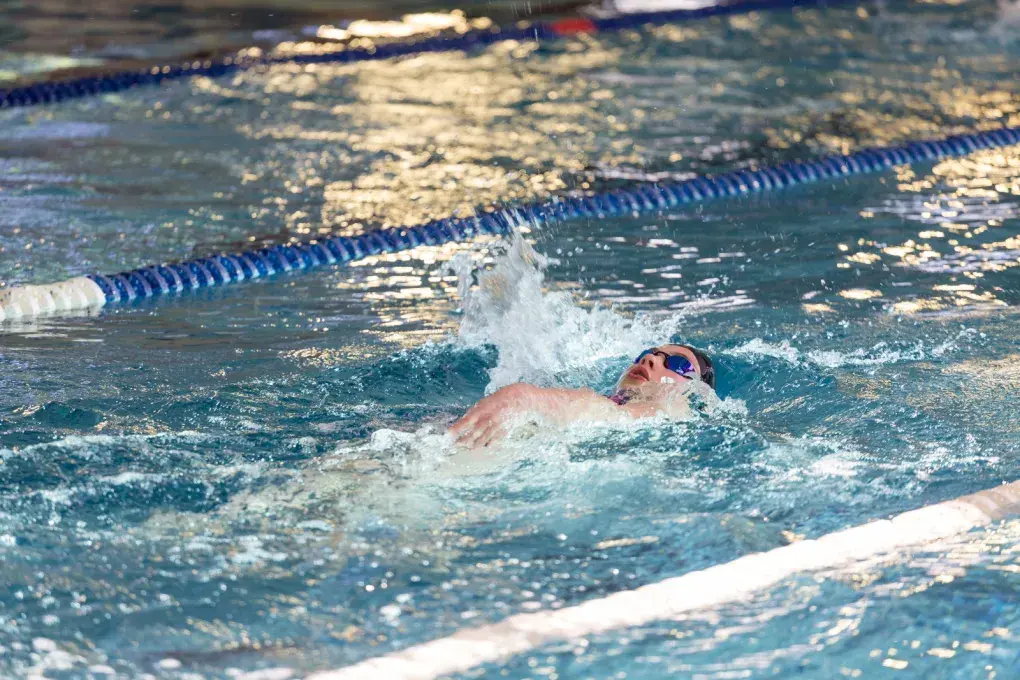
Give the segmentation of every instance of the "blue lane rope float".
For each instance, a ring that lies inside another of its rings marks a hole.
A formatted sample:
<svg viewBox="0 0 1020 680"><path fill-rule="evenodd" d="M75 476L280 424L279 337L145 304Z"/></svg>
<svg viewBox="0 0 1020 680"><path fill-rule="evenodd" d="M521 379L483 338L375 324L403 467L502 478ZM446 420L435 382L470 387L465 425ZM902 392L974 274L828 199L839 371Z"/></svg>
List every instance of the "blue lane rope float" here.
<svg viewBox="0 0 1020 680"><path fill-rule="evenodd" d="M320 53L261 58L227 57L215 60L195 61L72 79L36 83L0 91L0 109L43 105L122 91L143 86L152 86L193 76L218 77L258 67L286 64L352 63L387 59L430 52L466 51L506 40L537 40L557 38L572 34L615 31L647 25L688 21L768 10L807 8L845 3L855 0L738 0L732 2L701 8L638 13L606 18L569 18L506 28L473 29L457 36L441 36L414 41L387 43L368 48L351 48Z"/></svg>
<svg viewBox="0 0 1020 680"><path fill-rule="evenodd" d="M996 130L951 136L944 139L919 141L886 148L868 148L849 155L831 156L812 161L790 163L753 170L742 170L675 183L655 184L585 196L560 198L519 206L492 210L470 218L447 218L415 226L389 228L354 237L333 236L287 245L277 245L235 254L224 254L176 263L149 266L112 275L94 274L55 284L16 287L0 292L0 320L27 318L60 311L95 308L271 276L280 273L344 264L381 253L394 253L424 246L467 241L481 235L507 235L520 225L543 226L576 219L598 219L663 212L717 198L737 197L879 171L896 166L930 162L1020 143L1020 127L1009 127Z"/></svg>

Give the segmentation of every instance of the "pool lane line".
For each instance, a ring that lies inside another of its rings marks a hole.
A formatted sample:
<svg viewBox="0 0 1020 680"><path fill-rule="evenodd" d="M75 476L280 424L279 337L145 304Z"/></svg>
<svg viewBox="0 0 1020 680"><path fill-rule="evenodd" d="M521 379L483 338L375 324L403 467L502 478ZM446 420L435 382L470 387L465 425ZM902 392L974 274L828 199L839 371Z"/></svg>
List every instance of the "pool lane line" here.
<svg viewBox="0 0 1020 680"><path fill-rule="evenodd" d="M371 256L410 250L417 247L468 241L480 235L499 236L510 234L517 226L541 227L577 219L598 219L660 213L719 198L737 197L846 178L899 166L930 162L1020 143L1020 126L914 142L885 148L868 148L852 154L826 157L814 161L794 162L753 170L741 170L678 182L654 184L585 196L558 198L525 205L491 210L470 218L449 218L414 226L381 229L354 237L333 236L232 254L223 254L182 262L148 266L112 275L94 274L55 284L29 285L0 290L0 321L32 318L51 313L98 308L270 276L275 274L345 264Z"/></svg>
<svg viewBox="0 0 1020 680"><path fill-rule="evenodd" d="M464 672L480 665L498 663L548 644L579 639L612 631L676 618L687 613L745 600L757 593L797 574L842 567L848 564L945 539L1020 513L1020 481L899 514L890 520L879 520L764 552L747 555L726 563L560 609L513 615L499 623L465 629L445 637L338 669L311 673L304 680L429 680Z"/></svg>
<svg viewBox="0 0 1020 680"><path fill-rule="evenodd" d="M144 86L153 86L193 76L217 77L261 67L282 64L346 64L387 59L426 53L470 50L506 40L533 40L554 39L575 34L616 31L654 24L673 23L770 10L811 8L843 4L857 4L857 0L737 0L703 8L636 13L606 18L567 18L502 28L474 29L455 36L443 36L377 45L370 48L349 48L321 53L273 57L251 57L233 56L211 60L189 60L170 65L161 65L100 75L34 83L0 91L0 109L38 106L122 91Z"/></svg>

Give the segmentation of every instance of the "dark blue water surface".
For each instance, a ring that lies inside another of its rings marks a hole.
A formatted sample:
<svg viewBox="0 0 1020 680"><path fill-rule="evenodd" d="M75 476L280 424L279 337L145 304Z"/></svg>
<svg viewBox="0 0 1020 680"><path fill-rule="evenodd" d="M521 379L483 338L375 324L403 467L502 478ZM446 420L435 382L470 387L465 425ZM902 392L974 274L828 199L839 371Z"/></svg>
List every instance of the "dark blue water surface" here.
<svg viewBox="0 0 1020 680"><path fill-rule="evenodd" d="M649 217L568 223L524 234L547 265L488 241L373 258L344 269L261 281L154 303L0 328L0 672L2 676L224 678L263 668L298 678L519 612L566 606L1020 478L1019 151L1011 147L942 163ZM1018 53L1009 18L989 2L926 2L751 15L692 24L359 65L283 66L39 109L0 112L0 280L8 287L295 239L413 223L493 205L769 163L1019 122ZM1016 523L1009 522L905 556L785 582L747 602L522 656L467 677L650 678L878 677L1011 678L1020 673ZM673 337L707 348L718 362L722 407L694 422L533 430L484 455L451 450L440 433L488 389L517 380L608 389L635 352ZM457 287L480 278L471 268L493 271L464 300Z"/></svg>

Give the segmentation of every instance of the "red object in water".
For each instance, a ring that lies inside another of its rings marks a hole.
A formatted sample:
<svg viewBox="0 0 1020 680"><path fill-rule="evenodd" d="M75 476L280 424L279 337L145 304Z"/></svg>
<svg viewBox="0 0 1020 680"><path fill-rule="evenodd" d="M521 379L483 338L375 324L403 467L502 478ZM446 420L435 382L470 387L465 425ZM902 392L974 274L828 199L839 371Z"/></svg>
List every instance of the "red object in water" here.
<svg viewBox="0 0 1020 680"><path fill-rule="evenodd" d="M582 18L570 18L556 21L551 24L551 29L558 35L567 35L581 33L594 33L598 31L598 28L594 22L588 19Z"/></svg>

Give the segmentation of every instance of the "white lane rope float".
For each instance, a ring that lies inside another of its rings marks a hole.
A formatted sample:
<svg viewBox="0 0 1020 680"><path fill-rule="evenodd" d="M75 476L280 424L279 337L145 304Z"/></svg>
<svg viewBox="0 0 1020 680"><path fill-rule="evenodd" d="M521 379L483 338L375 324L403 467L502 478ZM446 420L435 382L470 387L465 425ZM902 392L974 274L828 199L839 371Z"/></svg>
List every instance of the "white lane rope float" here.
<svg viewBox="0 0 1020 680"><path fill-rule="evenodd" d="M0 323L6 320L31 319L38 317L80 310L99 309L105 305L107 299L102 289L90 278L83 276L51 284L17 286L0 291Z"/></svg>

